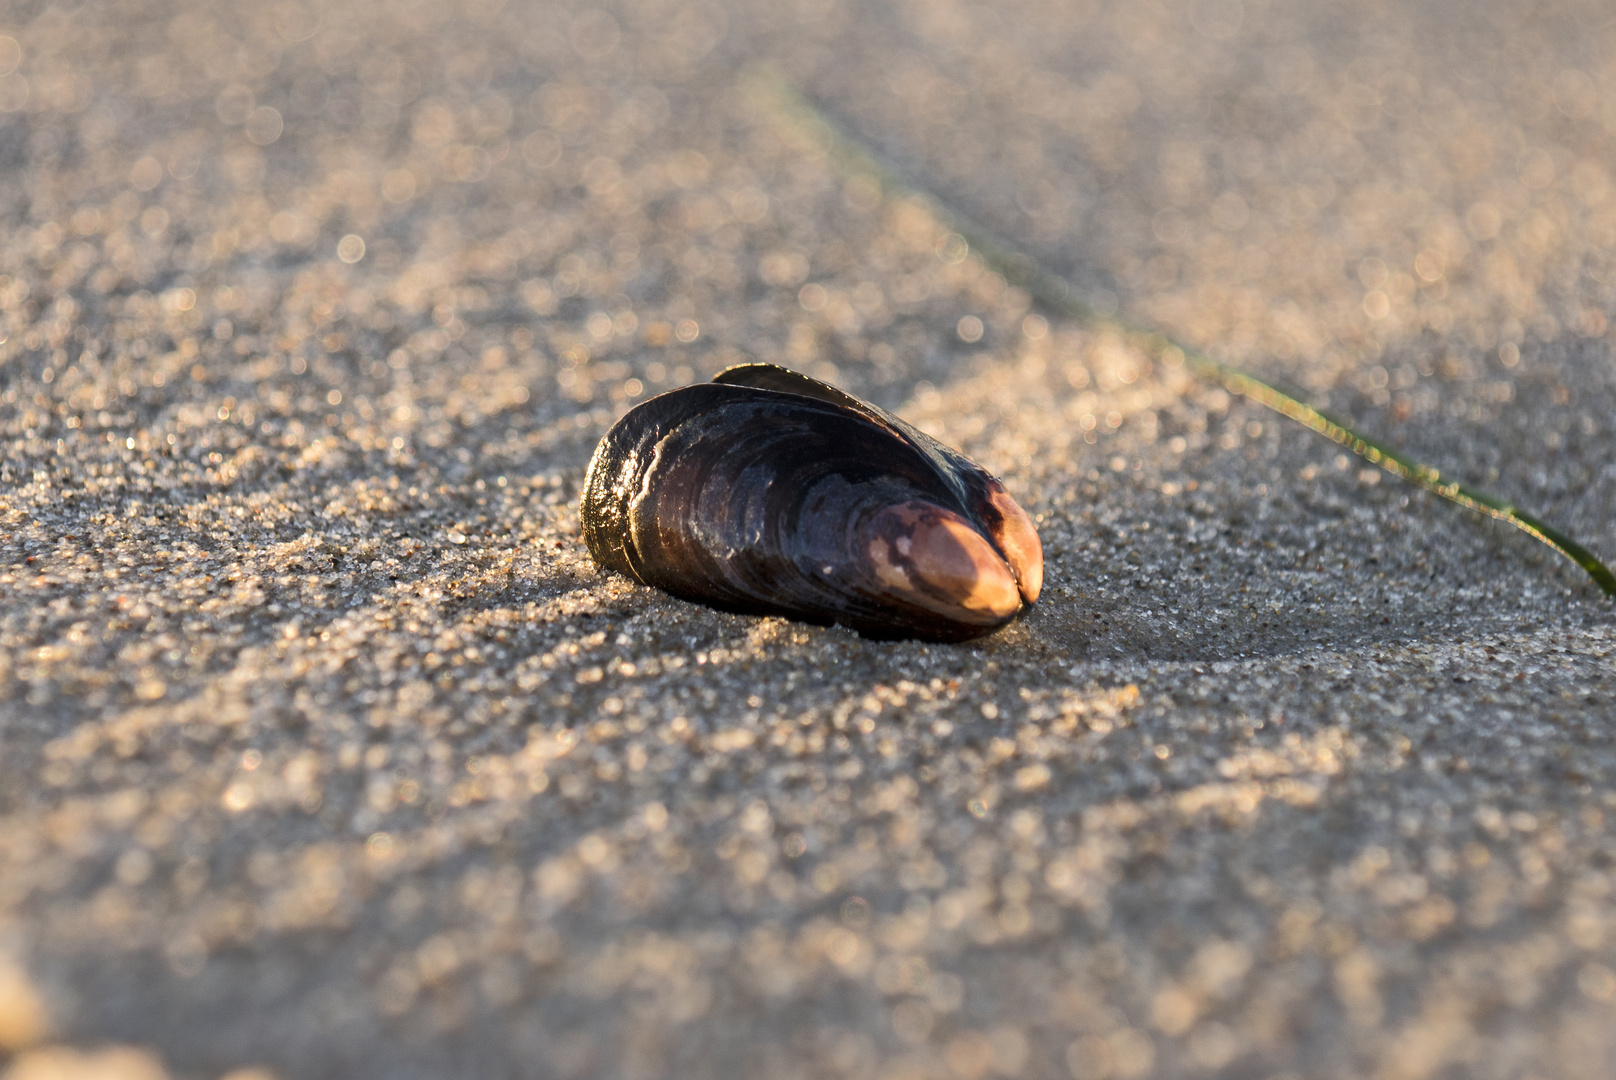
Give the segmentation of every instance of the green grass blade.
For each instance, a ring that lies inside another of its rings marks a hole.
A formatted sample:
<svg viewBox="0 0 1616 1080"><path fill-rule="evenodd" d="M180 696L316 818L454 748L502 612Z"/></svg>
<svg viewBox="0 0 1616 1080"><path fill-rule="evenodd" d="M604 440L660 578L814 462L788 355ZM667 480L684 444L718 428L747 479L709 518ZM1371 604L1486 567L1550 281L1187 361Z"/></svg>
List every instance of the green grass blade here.
<svg viewBox="0 0 1616 1080"><path fill-rule="evenodd" d="M983 261L1050 311L1074 321L1120 333L1157 362L1181 363L1191 373L1296 421L1410 483L1467 508L1514 525L1578 564L1608 596L1616 597L1616 576L1587 548L1524 509L1445 477L1436 468L1421 464L1255 376L1219 362L1153 328L1105 312L1084 300L1068 280L1040 266L1035 260L908 177L844 129L771 69L755 69L746 75L747 92L800 133L809 135L843 170L874 176L888 192L896 191L925 202L935 218L962 237Z"/></svg>

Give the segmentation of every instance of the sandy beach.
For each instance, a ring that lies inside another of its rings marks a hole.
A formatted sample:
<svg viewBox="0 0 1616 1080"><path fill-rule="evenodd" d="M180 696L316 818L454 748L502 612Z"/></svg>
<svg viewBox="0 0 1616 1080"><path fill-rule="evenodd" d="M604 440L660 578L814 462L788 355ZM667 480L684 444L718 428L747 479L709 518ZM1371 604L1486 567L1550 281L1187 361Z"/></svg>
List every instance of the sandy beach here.
<svg viewBox="0 0 1616 1080"><path fill-rule="evenodd" d="M770 70L920 183L1067 278L1097 305L1286 385L1448 474L1515 501L1616 559L1616 18L1603 3L923 0L628 0L599 7L506 0L9 2L0 2L0 1068L4 1080L514 1079L1598 1080L1616 1071L1616 624L1611 603L1578 567L1520 531L1448 504L1105 330L1046 311L981 260L923 201L839 160L757 87ZM710 611L595 569L578 533L578 488L595 442L633 404L748 359L790 365L888 408L991 468L1038 523L1048 567L1041 601L1006 630L964 646L866 640L846 630Z"/></svg>

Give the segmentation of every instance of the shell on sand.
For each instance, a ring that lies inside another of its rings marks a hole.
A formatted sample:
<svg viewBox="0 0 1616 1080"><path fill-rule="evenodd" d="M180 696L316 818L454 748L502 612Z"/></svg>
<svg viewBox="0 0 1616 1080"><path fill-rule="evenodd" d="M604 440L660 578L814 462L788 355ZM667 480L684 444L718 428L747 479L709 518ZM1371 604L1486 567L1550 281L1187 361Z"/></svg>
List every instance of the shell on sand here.
<svg viewBox="0 0 1616 1080"><path fill-rule="evenodd" d="M1042 551L1033 523L997 480L975 463L883 410L816 380L774 365L751 364L725 370L711 382L670 391L632 409L606 434L589 464L580 513L585 540L596 563L683 598L728 610L842 624L870 637L959 641L1002 627L1037 598L1042 578Z"/></svg>

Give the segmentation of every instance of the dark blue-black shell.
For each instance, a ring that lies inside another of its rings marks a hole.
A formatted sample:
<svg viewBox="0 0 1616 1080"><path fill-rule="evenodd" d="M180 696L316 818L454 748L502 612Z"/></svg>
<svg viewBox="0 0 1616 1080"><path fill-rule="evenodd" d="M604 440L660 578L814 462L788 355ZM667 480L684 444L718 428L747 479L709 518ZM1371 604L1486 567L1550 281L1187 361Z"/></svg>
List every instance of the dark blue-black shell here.
<svg viewBox="0 0 1616 1080"><path fill-rule="evenodd" d="M853 538L867 516L895 503L922 500L958 513L990 535L999 514L987 494L997 482L979 466L892 415L818 381L772 365L752 364L726 370L711 383L683 387L648 400L627 413L603 438L589 465L579 512L584 539L597 564L682 598L743 613L781 615L823 624L840 623L872 638L914 637L943 641L965 640L991 631L1009 618L941 617L935 604L909 603L880 586Z"/></svg>

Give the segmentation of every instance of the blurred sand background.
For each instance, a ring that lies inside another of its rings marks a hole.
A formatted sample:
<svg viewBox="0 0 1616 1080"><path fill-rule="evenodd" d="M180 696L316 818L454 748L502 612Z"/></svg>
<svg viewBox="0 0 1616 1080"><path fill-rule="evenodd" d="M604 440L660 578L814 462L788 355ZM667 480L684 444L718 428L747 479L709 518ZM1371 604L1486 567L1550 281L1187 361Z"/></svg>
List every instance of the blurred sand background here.
<svg viewBox="0 0 1616 1080"><path fill-rule="evenodd" d="M906 169L1122 312L1307 392L1395 445L1526 506L1615 558L1616 22L1606 2L1192 0L625 1L600 7L493 0L0 2L0 1074L14 1080L209 1078L1045 1078L1601 1078L1616 1070L1616 632L1610 605L1572 564L1521 534L1419 493L1273 415L1152 365L1117 339L1036 311L915 204L843 170L745 88L748 66L767 61ZM1045 598L1023 622L970 646L871 643L844 632L702 610L595 571L577 536L576 491L594 441L634 401L747 358L794 365L894 409L989 464L1040 522L1049 562Z"/></svg>

